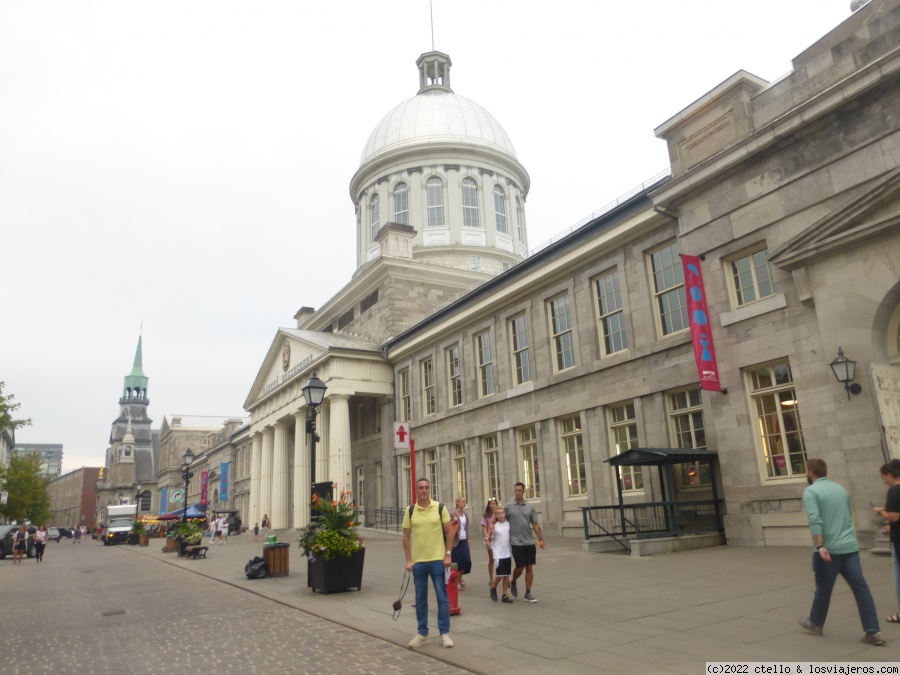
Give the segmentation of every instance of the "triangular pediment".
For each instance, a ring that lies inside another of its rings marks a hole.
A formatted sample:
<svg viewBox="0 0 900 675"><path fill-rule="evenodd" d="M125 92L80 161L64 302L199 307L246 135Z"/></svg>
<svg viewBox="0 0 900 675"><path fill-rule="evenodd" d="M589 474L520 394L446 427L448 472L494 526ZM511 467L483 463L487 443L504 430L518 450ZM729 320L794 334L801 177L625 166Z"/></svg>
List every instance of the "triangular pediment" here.
<svg viewBox="0 0 900 675"><path fill-rule="evenodd" d="M900 166L887 173L862 192L849 200L841 207L830 213L784 244L770 252L770 261L781 269L792 270L803 266L814 260L846 249L900 227Z"/></svg>

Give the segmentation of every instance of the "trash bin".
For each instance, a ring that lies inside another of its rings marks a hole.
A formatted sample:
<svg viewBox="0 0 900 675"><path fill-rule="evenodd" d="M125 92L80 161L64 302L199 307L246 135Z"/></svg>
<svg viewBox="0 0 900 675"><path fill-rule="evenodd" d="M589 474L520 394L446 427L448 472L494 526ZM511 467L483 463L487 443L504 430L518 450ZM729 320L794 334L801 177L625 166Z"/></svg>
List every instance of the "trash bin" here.
<svg viewBox="0 0 900 675"><path fill-rule="evenodd" d="M285 576L289 574L289 552L290 544L286 543L274 543L263 545L263 556L266 562L268 573L270 577Z"/></svg>

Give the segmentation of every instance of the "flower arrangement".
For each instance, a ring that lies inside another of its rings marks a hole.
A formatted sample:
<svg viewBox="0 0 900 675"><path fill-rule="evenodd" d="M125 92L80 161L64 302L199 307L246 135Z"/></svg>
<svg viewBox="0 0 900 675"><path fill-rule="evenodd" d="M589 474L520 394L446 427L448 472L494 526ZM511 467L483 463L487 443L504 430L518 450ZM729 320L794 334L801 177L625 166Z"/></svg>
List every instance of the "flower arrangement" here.
<svg viewBox="0 0 900 675"><path fill-rule="evenodd" d="M342 491L338 500L326 500L314 494L311 506L314 515L310 523L302 530L299 542L310 562L315 562L318 556L328 562L337 556L349 557L364 547L364 540L357 534L356 508L351 491Z"/></svg>
<svg viewBox="0 0 900 675"><path fill-rule="evenodd" d="M201 543L203 534L203 532L197 524L191 521L183 523L178 523L176 526L176 531L177 535L181 536L184 541L187 545L195 545Z"/></svg>

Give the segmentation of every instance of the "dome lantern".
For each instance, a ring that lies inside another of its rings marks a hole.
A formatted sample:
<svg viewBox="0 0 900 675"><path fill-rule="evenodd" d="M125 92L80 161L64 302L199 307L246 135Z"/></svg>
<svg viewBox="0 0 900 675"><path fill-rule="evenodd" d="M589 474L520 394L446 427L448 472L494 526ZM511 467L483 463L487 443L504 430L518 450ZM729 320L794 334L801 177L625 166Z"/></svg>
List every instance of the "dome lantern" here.
<svg viewBox="0 0 900 675"><path fill-rule="evenodd" d="M449 55L436 51L421 54L416 62L419 72L419 94L431 91L442 91L453 93L450 83L450 68L452 64Z"/></svg>

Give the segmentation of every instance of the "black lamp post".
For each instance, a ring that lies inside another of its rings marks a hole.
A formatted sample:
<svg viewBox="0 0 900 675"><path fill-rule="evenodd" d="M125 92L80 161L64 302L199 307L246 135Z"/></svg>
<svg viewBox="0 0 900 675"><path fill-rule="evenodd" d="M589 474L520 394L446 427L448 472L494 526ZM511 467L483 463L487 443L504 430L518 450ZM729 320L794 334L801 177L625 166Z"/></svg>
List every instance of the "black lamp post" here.
<svg viewBox="0 0 900 675"><path fill-rule="evenodd" d="M189 447L183 455L183 461L182 470L185 483L184 496L184 506L182 522L185 523L187 519L188 495L190 480L193 476L193 472L190 471L190 467L194 459L194 456Z"/></svg>
<svg viewBox="0 0 900 675"><path fill-rule="evenodd" d="M327 387L314 373L306 385L301 389L308 408L308 417L306 423L306 432L311 435L310 442L310 468L311 492L315 490L316 480L316 443L319 439L316 429L316 418L318 409L324 399Z"/></svg>
<svg viewBox="0 0 900 675"><path fill-rule="evenodd" d="M837 357L829 364L837 380L844 385L849 401L851 393L857 395L861 393L861 386L857 383L851 384L855 378L855 370L856 362L846 358L840 346Z"/></svg>
<svg viewBox="0 0 900 675"><path fill-rule="evenodd" d="M135 485L137 491L135 499L136 504L137 508L137 513L141 512L140 511L140 500L143 492L142 488L142 484L139 483Z"/></svg>

